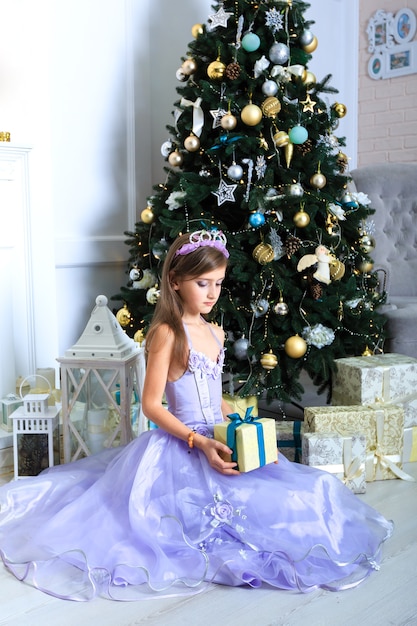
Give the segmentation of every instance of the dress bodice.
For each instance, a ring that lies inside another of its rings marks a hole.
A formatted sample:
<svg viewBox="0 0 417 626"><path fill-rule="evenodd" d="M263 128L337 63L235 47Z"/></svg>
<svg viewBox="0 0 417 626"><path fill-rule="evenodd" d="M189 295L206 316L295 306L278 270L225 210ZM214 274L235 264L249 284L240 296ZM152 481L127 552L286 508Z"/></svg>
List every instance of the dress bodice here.
<svg viewBox="0 0 417 626"><path fill-rule="evenodd" d="M188 426L195 428L199 426L212 432L214 423L219 422L223 420L221 409L222 389L222 383L221 376L223 368L225 350L209 325L210 330L219 347L219 354L216 361L211 360L207 355L194 349L188 331L184 326L189 345L188 368L180 378L171 382L167 382L165 392L169 411Z"/></svg>

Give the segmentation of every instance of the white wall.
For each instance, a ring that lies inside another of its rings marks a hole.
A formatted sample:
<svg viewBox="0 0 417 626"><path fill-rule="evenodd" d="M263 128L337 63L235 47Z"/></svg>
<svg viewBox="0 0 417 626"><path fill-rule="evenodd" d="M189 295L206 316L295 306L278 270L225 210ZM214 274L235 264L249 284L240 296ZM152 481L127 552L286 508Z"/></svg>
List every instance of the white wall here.
<svg viewBox="0 0 417 626"><path fill-rule="evenodd" d="M172 112L178 84L175 74L187 49L193 23L205 22L212 11L212 0L35 0L0 0L2 31L0 42L0 130L11 132L13 144L30 146L30 195L31 229L30 236L33 283L32 305L34 358L36 367L48 367L76 341L83 330L99 293L113 295L126 280L127 247L124 243L124 230L132 229L154 185L163 180L163 162L159 148L167 138L166 125L172 123ZM319 79L329 72L334 75L333 84L341 91L337 98L348 106L349 117L355 114L356 91L354 56L357 0L311 0L310 14L315 21L314 31L320 41L311 68ZM2 293L0 308L2 322L7 324L17 310L23 277L15 275L7 282L9 294ZM350 156L355 159L355 129L350 125ZM11 363L12 359L3 351L1 360ZM31 371L15 371L26 376ZM1 395L12 390L2 388Z"/></svg>

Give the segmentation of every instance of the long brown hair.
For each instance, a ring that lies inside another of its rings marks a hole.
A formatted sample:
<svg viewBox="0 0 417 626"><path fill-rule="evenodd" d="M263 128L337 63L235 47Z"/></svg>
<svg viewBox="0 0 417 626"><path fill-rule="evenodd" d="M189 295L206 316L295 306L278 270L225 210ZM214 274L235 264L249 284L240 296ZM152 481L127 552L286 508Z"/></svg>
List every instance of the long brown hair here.
<svg viewBox="0 0 417 626"><path fill-rule="evenodd" d="M183 306L181 299L177 291L173 289L172 282L178 279L192 279L227 265L227 260L224 254L217 248L208 246L202 246L187 254L181 255L175 254L179 249L190 241L190 233L186 233L177 237L171 246L164 261L160 286L160 293L150 327L146 335L146 352L149 350L157 330L162 324L167 324L175 334L174 352L173 357L186 368L188 356L188 343L182 320Z"/></svg>

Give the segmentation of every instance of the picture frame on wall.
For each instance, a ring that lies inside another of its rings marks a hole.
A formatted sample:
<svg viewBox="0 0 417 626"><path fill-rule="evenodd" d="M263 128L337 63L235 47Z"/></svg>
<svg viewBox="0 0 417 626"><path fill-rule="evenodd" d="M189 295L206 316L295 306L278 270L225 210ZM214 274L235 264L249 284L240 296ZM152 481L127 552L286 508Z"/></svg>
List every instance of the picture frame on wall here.
<svg viewBox="0 0 417 626"><path fill-rule="evenodd" d="M368 66L368 73L370 77L374 79L378 79L385 75L385 62L386 58L384 54L380 53L376 53L369 59Z"/></svg>
<svg viewBox="0 0 417 626"><path fill-rule="evenodd" d="M403 44L409 42L413 39L416 32L416 16L411 9L404 8L397 12L393 20L392 27L393 37L398 44Z"/></svg>
<svg viewBox="0 0 417 626"><path fill-rule="evenodd" d="M417 73L417 40L413 41L417 28L417 21L415 13L411 9L403 8L394 15L383 10L377 11L369 21L367 30L369 45L368 50L372 55L368 62L368 75L374 80L392 78Z"/></svg>
<svg viewBox="0 0 417 626"><path fill-rule="evenodd" d="M385 78L389 78L411 74L417 72L416 51L416 42L410 42L412 43L396 46L392 50L387 51L385 69L384 74Z"/></svg>
<svg viewBox="0 0 417 626"><path fill-rule="evenodd" d="M383 10L379 10L370 18L366 32L367 32L369 45L367 50L371 53L375 53L393 45L392 26L394 17L392 13L387 12Z"/></svg>

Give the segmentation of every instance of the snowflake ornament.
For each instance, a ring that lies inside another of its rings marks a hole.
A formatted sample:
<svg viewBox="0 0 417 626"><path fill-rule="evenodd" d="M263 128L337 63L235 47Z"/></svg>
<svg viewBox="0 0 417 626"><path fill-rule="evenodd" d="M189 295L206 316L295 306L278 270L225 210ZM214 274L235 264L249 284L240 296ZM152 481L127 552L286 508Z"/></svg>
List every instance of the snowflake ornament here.
<svg viewBox="0 0 417 626"><path fill-rule="evenodd" d="M274 260L278 260L284 256L286 252L284 243L278 233L275 229L271 229L270 235L270 239L271 243L274 253Z"/></svg>
<svg viewBox="0 0 417 626"><path fill-rule="evenodd" d="M283 28L283 16L274 8L273 8L266 12L265 16L265 22L266 26L270 28L271 32L274 34Z"/></svg>
<svg viewBox="0 0 417 626"><path fill-rule="evenodd" d="M257 174L258 180L264 177L267 167L266 161L264 156L262 155L257 157L256 163L255 170Z"/></svg>

